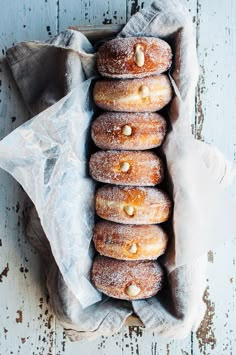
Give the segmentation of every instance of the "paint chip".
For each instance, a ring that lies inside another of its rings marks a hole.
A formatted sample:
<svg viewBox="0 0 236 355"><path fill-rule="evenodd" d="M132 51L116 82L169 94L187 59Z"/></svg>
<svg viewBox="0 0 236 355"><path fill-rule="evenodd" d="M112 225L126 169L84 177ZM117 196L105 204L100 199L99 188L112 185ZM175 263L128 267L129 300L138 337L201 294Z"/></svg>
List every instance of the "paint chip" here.
<svg viewBox="0 0 236 355"><path fill-rule="evenodd" d="M213 319L215 315L215 304L209 298L209 286L208 286L205 291L203 296L203 300L206 305L207 308L203 319L196 333L196 334L198 341L199 349L201 353L208 353L207 348L210 347L212 351L215 348L216 344L216 338L214 333L213 324L214 326Z"/></svg>
<svg viewBox="0 0 236 355"><path fill-rule="evenodd" d="M15 313L18 313L18 318L16 318L16 323L22 323L23 319L22 312L23 311L19 310Z"/></svg>
<svg viewBox="0 0 236 355"><path fill-rule="evenodd" d="M0 274L0 282L4 282L2 280L4 275L4 277L7 277L9 270L9 265L8 262L6 266Z"/></svg>
<svg viewBox="0 0 236 355"><path fill-rule="evenodd" d="M213 263L214 261L214 256L213 251L210 250L208 253L208 262Z"/></svg>

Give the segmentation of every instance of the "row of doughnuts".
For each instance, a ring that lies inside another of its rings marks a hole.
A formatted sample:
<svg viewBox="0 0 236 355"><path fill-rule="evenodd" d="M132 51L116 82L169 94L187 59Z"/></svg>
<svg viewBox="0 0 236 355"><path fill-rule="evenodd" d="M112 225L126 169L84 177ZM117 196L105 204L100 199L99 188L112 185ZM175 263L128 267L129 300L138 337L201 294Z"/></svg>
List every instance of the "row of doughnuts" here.
<svg viewBox="0 0 236 355"><path fill-rule="evenodd" d="M93 95L96 105L105 111L93 121L91 132L93 141L101 150L93 154L90 159L89 168L91 176L96 180L106 184L97 190L95 198L95 207L97 215L103 219L95 225L93 239L95 247L99 253L93 264L92 273L92 279L98 290L111 297L129 300L147 298L156 294L161 288L163 277L163 273L156 259L165 252L168 238L165 232L158 224L168 220L171 212L171 202L166 193L154 187L163 180L164 170L162 161L151 149L162 145L166 132L166 120L156 112L168 104L172 96L172 89L169 79L163 72L169 69L171 62L171 49L167 43L157 38L130 37L128 38L117 38L107 42L101 46L97 54L97 66L101 75L110 78L98 80L95 85Z"/></svg>

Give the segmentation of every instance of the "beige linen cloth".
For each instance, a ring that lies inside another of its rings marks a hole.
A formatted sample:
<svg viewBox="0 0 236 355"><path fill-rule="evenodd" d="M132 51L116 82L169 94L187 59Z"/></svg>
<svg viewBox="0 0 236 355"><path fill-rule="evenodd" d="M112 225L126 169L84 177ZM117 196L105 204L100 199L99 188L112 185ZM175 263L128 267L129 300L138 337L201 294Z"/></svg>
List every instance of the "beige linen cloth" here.
<svg viewBox="0 0 236 355"><path fill-rule="evenodd" d="M33 115L38 115L14 131L0 142L0 166L12 174L22 185L36 207L32 209L27 229L27 233L32 243L39 251L44 261L48 289L53 310L64 327L69 338L73 341L92 338L102 335L111 335L119 330L128 316L134 312L138 315L147 329L155 330L157 334L174 338L184 337L198 326L204 314L203 294L206 276L206 252L234 234L236 224L233 212L236 205L232 198L232 190L228 189L235 181L235 170L216 149L197 141L191 136L190 121L194 108L195 89L198 76L198 69L194 35L190 15L179 0L158 0L131 18L118 36L151 36L163 38L171 44L174 53L173 64L170 75L175 92L169 111L170 131L162 148L166 158L170 183L170 190L174 203L172 237L166 255L161 261L166 270L167 282L163 290L156 296L149 299L131 302L121 301L102 296L94 290L89 281L89 274L93 252L89 245L93 226L93 198L94 184L87 175L85 166L88 158L88 132L94 109L91 103L91 78L96 74L94 49L80 32L66 30L48 43L33 42L21 43L7 51L8 62L25 102ZM68 158L73 166L72 171L68 170ZM58 163L61 173L60 184L58 178ZM66 222L66 227L60 224L60 218ZM38 178L43 171L44 181ZM83 218L79 213L85 208Z"/></svg>

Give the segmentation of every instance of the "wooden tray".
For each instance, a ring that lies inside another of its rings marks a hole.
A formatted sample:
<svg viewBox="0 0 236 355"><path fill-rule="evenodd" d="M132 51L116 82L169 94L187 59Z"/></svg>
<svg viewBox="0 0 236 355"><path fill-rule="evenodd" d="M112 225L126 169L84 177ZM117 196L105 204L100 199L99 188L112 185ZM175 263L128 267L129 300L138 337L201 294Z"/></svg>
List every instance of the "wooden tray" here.
<svg viewBox="0 0 236 355"><path fill-rule="evenodd" d="M87 26L70 26L69 29L71 29L79 31L83 33L89 40L92 44L93 44L99 41L114 37L124 26L125 25L101 25L97 26L89 25Z"/></svg>
<svg viewBox="0 0 236 355"><path fill-rule="evenodd" d="M96 42L111 38L115 36L123 28L125 24L123 25L105 25L95 26L91 25L87 26L70 26L69 29L71 29L79 31L83 33L89 40L92 44L96 43ZM139 317L133 314L127 318L124 325L129 327L138 326L144 327L144 326L142 322Z"/></svg>

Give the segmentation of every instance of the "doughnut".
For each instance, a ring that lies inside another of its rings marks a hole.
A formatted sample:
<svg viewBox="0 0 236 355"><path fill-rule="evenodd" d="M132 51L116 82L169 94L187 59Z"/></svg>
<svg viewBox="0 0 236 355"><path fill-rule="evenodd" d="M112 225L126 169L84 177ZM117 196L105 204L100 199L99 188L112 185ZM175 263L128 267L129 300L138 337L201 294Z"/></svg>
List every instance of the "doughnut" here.
<svg viewBox="0 0 236 355"><path fill-rule="evenodd" d="M166 121L162 116L156 113L132 113L110 112L105 112L96 118L92 124L91 133L94 142L100 149L131 150L142 150L151 149L160 146L163 142L166 132Z"/></svg>
<svg viewBox="0 0 236 355"><path fill-rule="evenodd" d="M137 112L152 112L160 110L169 103L172 97L172 89L170 81L166 75L160 74L161 75L147 77L138 79L116 80L100 80L95 83L93 94L95 103L96 105L105 110L112 111Z"/></svg>
<svg viewBox="0 0 236 355"><path fill-rule="evenodd" d="M143 299L151 297L157 294L160 289L161 289L163 281L163 272L157 261L128 261L118 260L99 255L95 259L92 268L92 281L97 289L108 296L115 298L128 300Z"/></svg>
<svg viewBox="0 0 236 355"><path fill-rule="evenodd" d="M171 202L167 194L156 188L150 187L131 187L113 186L105 185L97 190L95 197L95 207L97 215L104 219L118 223L129 224L152 224L161 223L169 219L171 211Z"/></svg>
<svg viewBox="0 0 236 355"><path fill-rule="evenodd" d="M105 151L98 151L91 156L89 163L90 174L92 178L100 182L118 185L143 186L153 186L161 182L163 178L164 172L163 164L159 157L154 152L148 151L143 152L135 151L120 151L109 150Z"/></svg>
<svg viewBox="0 0 236 355"><path fill-rule="evenodd" d="M126 225L105 221L100 221L95 225L93 239L96 250L102 255L117 259L126 260L149 260L157 258L164 253L166 248L168 239L167 235L159 225Z"/></svg>
<svg viewBox="0 0 236 355"><path fill-rule="evenodd" d="M97 64L98 70L102 76L117 78L137 78L155 74L159 74L168 70L171 66L172 54L169 44L160 39L152 37L130 37L126 38L116 38L105 43L100 47L97 53Z"/></svg>

